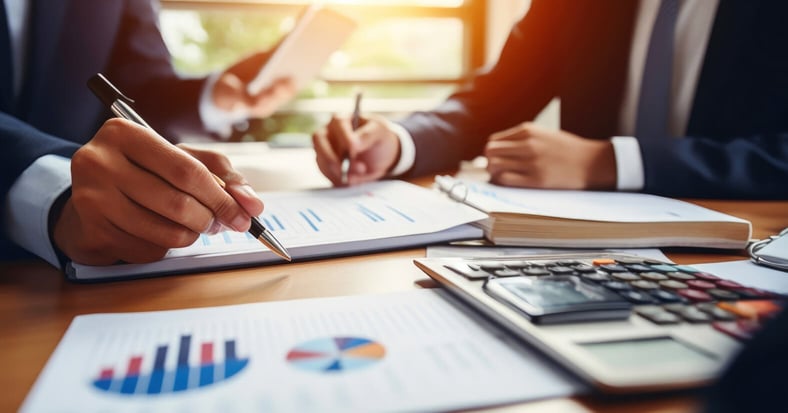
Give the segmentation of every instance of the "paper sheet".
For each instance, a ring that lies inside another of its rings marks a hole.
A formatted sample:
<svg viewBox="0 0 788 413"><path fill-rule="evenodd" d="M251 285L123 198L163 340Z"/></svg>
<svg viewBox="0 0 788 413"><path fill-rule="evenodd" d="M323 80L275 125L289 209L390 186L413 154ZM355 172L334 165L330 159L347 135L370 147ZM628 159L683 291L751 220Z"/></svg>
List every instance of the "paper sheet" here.
<svg viewBox="0 0 788 413"><path fill-rule="evenodd" d="M738 261L722 262L717 263L693 264L692 267L718 276L722 278L732 280L749 287L753 287L781 294L788 295L788 272L781 271L755 264L749 260L742 260Z"/></svg>
<svg viewBox="0 0 788 413"><path fill-rule="evenodd" d="M426 256L429 257L462 257L468 258L479 257L501 257L528 256L550 254L569 254L576 253L587 254L596 251L610 253L616 253L632 255L636 255L645 258L653 259L665 262L672 262L668 257L663 254L661 250L657 249L607 249L599 250L577 249L538 248L522 247L473 246L446 245L428 246Z"/></svg>
<svg viewBox="0 0 788 413"><path fill-rule="evenodd" d="M326 298L163 312L89 315L76 317L22 407L23 412L62 411L189 411L258 411L275 412L310 411L330 412L415 411L458 409L575 394L584 388L534 354L510 342L510 338L490 329L445 300L438 291L421 290L383 295Z"/></svg>

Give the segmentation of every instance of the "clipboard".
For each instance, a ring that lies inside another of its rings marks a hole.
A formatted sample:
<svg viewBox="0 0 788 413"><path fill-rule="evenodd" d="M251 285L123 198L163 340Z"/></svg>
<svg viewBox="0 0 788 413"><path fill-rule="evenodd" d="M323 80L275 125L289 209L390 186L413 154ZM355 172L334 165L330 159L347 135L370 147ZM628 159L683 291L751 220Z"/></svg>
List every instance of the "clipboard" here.
<svg viewBox="0 0 788 413"><path fill-rule="evenodd" d="M788 272L788 228L785 228L778 234L752 243L748 248L748 252L752 261L757 264L774 269Z"/></svg>
<svg viewBox="0 0 788 413"><path fill-rule="evenodd" d="M247 91L253 96L276 80L288 77L292 79L296 90L300 90L316 76L334 51L340 48L357 27L356 21L334 10L317 5L310 5L303 13L292 30L286 36L254 79L248 84Z"/></svg>

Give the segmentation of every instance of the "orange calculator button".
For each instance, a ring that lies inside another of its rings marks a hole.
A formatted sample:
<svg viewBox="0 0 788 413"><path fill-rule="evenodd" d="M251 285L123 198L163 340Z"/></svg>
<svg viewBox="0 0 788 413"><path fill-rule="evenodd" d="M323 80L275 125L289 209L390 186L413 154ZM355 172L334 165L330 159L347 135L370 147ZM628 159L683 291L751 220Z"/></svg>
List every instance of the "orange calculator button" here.
<svg viewBox="0 0 788 413"><path fill-rule="evenodd" d="M721 302L717 304L718 307L731 312L741 317L751 319L761 320L770 316L781 310L781 307L773 301L769 300L744 300L746 301L725 302Z"/></svg>
<svg viewBox="0 0 788 413"><path fill-rule="evenodd" d="M614 259L606 258L597 258L599 259L595 259L592 261L593 265L599 266L604 265L612 264L616 264L616 262Z"/></svg>

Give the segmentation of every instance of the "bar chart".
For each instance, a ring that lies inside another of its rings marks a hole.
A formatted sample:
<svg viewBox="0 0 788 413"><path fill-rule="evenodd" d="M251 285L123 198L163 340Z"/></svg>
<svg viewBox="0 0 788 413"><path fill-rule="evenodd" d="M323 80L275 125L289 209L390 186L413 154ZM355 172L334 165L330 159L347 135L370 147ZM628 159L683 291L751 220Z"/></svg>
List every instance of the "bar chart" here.
<svg viewBox="0 0 788 413"><path fill-rule="evenodd" d="M125 372L118 371L113 367L103 367L92 383L93 387L102 391L127 395L152 395L187 391L191 389L209 386L229 379L243 370L249 362L249 358L239 358L236 353L236 340L224 340L224 361L218 361L214 356L214 342L203 342L194 347L199 349L199 363L189 363L192 347L192 335L181 335L179 342L177 353L169 354L169 345L156 346L151 367L148 372L143 372L144 355L131 355L125 365ZM176 366L168 368L166 364L168 355L175 358Z"/></svg>

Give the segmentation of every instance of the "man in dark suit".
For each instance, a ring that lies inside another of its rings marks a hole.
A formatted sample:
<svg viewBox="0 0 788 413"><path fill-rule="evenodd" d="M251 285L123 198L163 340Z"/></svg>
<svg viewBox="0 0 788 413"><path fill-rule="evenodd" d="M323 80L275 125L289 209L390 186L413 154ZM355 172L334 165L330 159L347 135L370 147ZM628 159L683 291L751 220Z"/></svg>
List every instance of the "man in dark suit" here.
<svg viewBox="0 0 788 413"><path fill-rule="evenodd" d="M336 184L340 184L340 154L351 154L349 181L353 184L390 176L420 176L456 168L460 160L486 154L492 182L505 185L544 188L634 190L679 197L788 198L788 61L788 25L788 6L785 2L722 0L599 1L589 0L534 0L527 15L514 26L495 66L474 78L472 83L432 111L415 113L396 124L377 118L363 119L362 126L354 132L346 118L335 118L313 137L321 171ZM550 131L529 123L554 98L561 98L561 131Z"/></svg>
<svg viewBox="0 0 788 413"><path fill-rule="evenodd" d="M249 227L249 218L262 212L262 204L244 180L220 154L183 147L176 148L154 132L117 118L103 124L110 114L86 86L86 80L101 71L124 92L136 100L135 107L152 127L172 141L181 132L203 130L207 125L220 132L238 116L266 116L295 92L285 79L251 97L244 86L268 58L265 53L256 54L209 78L187 79L177 77L157 26L157 12L151 0L30 2L23 0L0 1L0 159L0 191L3 195L0 258L20 255L11 241L57 265L66 257L88 264L109 264L119 260L138 262L157 260L170 248L190 244L202 231L221 228L219 224L242 231ZM227 192L211 176L211 172L227 181Z"/></svg>

